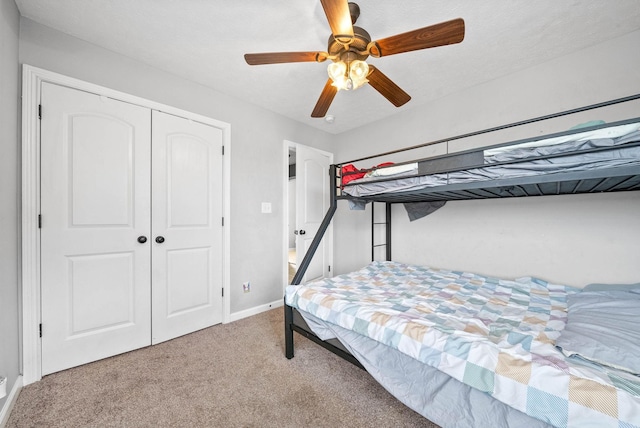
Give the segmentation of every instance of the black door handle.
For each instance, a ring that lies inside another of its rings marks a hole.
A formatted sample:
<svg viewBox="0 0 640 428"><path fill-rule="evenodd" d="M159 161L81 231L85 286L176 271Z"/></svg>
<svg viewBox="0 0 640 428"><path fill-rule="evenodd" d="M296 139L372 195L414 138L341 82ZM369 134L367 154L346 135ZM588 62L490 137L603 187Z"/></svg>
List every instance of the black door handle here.
<svg viewBox="0 0 640 428"><path fill-rule="evenodd" d="M302 235L306 234L306 231L305 230L301 230L300 229L299 234Z"/></svg>
<svg viewBox="0 0 640 428"><path fill-rule="evenodd" d="M162 244L165 240L166 239L162 236L157 236L155 240L157 242L155 243Z"/></svg>
<svg viewBox="0 0 640 428"><path fill-rule="evenodd" d="M138 242L142 244L145 244L143 243L147 242L147 237L145 236L139 236L137 239Z"/></svg>

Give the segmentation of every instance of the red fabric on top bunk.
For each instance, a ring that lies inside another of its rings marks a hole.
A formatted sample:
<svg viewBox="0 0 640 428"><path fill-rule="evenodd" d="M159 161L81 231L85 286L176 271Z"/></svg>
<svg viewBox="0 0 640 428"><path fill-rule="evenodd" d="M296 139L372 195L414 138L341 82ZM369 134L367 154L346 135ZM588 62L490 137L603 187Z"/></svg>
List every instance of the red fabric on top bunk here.
<svg viewBox="0 0 640 428"><path fill-rule="evenodd" d="M382 167L393 165L393 162L384 162L373 167L368 170L361 170L357 168L352 164L348 164L343 166L341 170L342 180L342 185L345 185L351 181L361 178L365 176L366 172Z"/></svg>
<svg viewBox="0 0 640 428"><path fill-rule="evenodd" d="M347 164L342 167L342 184L344 185L356 179L364 177L365 172L358 169L352 164Z"/></svg>

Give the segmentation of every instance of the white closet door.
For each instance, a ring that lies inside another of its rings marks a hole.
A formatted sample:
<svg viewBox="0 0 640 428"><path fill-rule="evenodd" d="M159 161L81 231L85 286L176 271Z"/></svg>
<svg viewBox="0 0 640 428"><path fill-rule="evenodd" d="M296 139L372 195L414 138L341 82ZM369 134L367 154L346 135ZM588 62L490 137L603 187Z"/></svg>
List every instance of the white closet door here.
<svg viewBox="0 0 640 428"><path fill-rule="evenodd" d="M139 237L150 237L150 110L141 107L56 85L44 83L42 89L41 154L41 216L42 373L47 374L145 346L150 344L150 239L144 243L137 242Z"/></svg>
<svg viewBox="0 0 640 428"><path fill-rule="evenodd" d="M223 246L222 221L222 151L223 135L221 130L201 123L154 111L152 133L152 203L153 207L152 230L152 281L153 285L152 314L152 343L157 343L222 322L222 250Z"/></svg>

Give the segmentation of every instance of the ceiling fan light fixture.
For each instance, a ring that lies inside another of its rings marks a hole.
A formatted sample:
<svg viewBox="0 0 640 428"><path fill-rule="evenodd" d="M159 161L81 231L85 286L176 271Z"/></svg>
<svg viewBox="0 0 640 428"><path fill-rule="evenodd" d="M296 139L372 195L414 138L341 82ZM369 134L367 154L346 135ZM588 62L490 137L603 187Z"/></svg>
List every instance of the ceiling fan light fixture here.
<svg viewBox="0 0 640 428"><path fill-rule="evenodd" d="M342 61L337 61L329 65L327 70L329 76L333 83L331 84L340 90L341 89L348 90L347 73L347 64Z"/></svg>
<svg viewBox="0 0 640 428"><path fill-rule="evenodd" d="M353 89L356 89L368 82L367 77L369 73L369 68L368 64L364 61L358 60L354 60L349 65L349 77L353 84Z"/></svg>
<svg viewBox="0 0 640 428"><path fill-rule="evenodd" d="M367 77L369 73L369 67L366 62L358 60L347 62L341 60L333 63L328 66L328 74L333 82L333 86L343 90L355 90L368 82Z"/></svg>
<svg viewBox="0 0 640 428"><path fill-rule="evenodd" d="M335 82L346 76L347 67L346 63L342 61L337 61L339 62L334 62L329 65L327 69L329 77Z"/></svg>

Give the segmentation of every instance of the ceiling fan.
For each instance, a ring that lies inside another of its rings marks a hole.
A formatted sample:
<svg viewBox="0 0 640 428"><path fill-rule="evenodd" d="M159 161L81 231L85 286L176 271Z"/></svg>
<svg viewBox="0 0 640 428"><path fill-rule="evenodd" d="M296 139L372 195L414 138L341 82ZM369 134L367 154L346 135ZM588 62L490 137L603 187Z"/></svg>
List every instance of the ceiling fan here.
<svg viewBox="0 0 640 428"><path fill-rule="evenodd" d="M417 50L458 43L464 39L465 27L463 19L459 18L378 40L372 42L370 34L362 28L354 25L360 14L360 9L357 4L343 0L320 0L332 32L329 38L327 52L312 51L302 52L250 53L244 55L246 62L250 65L302 62L323 62L328 59L332 61L328 68L329 77L311 115L313 117L324 117L338 90L352 90L368 83L388 100L398 108L403 105L412 98L377 68L364 62L369 56L378 57L387 56Z"/></svg>

